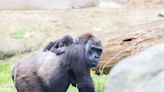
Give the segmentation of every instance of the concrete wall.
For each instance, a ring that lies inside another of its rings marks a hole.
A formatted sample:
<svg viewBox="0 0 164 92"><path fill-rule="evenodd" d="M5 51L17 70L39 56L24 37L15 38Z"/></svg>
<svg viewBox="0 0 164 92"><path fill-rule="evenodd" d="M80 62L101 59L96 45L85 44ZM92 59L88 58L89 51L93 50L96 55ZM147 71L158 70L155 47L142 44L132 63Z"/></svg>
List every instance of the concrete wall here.
<svg viewBox="0 0 164 92"><path fill-rule="evenodd" d="M120 5L129 4L138 4L138 5L146 3L150 3L155 4L160 3L164 3L164 1L162 0L0 0L0 9L66 9L79 8L83 8L92 6L109 7L120 7Z"/></svg>
<svg viewBox="0 0 164 92"><path fill-rule="evenodd" d="M93 6L97 5L99 0L0 0L0 9L66 9L77 8L81 8L86 7Z"/></svg>

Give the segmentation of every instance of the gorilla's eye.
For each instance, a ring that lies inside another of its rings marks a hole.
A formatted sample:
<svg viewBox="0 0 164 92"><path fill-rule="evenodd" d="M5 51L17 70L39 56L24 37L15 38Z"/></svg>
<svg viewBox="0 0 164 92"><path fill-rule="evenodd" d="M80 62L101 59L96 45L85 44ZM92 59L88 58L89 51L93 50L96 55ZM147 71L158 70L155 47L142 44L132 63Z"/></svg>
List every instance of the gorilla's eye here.
<svg viewBox="0 0 164 92"><path fill-rule="evenodd" d="M97 46L93 46L95 45L91 46L91 51L93 52L97 52L100 56L102 52L102 48L101 48Z"/></svg>
<svg viewBox="0 0 164 92"><path fill-rule="evenodd" d="M95 48L91 48L91 51L94 52L97 50Z"/></svg>

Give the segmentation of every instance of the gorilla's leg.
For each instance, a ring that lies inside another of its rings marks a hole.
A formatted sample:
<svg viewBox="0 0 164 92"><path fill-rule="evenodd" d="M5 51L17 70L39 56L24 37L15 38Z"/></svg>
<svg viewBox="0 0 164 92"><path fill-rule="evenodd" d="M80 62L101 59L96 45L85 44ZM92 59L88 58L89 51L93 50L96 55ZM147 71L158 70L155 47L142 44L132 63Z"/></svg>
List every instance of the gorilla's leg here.
<svg viewBox="0 0 164 92"><path fill-rule="evenodd" d="M16 87L18 92L44 92L42 84L40 78L39 78L35 76L29 76L31 77L27 76L23 76L25 75L18 76L18 74L16 78L12 78L15 80L15 87Z"/></svg>

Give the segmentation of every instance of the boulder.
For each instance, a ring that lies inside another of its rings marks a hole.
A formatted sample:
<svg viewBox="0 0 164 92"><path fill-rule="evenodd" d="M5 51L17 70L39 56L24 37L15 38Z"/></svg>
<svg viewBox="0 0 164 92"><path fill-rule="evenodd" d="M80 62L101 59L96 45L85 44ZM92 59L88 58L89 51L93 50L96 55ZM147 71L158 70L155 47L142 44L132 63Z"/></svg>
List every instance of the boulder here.
<svg viewBox="0 0 164 92"><path fill-rule="evenodd" d="M163 0L99 0L101 1L105 1L112 2L110 1L116 2L122 4L140 4L151 3L155 3L153 4L157 3L155 4L159 3L158 4L163 2Z"/></svg>
<svg viewBox="0 0 164 92"><path fill-rule="evenodd" d="M24 34L19 34L22 32L14 32L9 35L5 34L7 35L1 35L0 42L1 46L0 44L0 59L2 59L10 57L18 53L24 53L33 51L37 49L41 46L42 43L45 38L45 35L43 33L39 32L24 32Z"/></svg>
<svg viewBox="0 0 164 92"><path fill-rule="evenodd" d="M109 78L105 92L163 92L164 88L164 80L163 82L164 74L164 44L161 44L161 45L154 47L149 48L142 52L133 56L127 58L121 61L115 65L112 69L109 74Z"/></svg>

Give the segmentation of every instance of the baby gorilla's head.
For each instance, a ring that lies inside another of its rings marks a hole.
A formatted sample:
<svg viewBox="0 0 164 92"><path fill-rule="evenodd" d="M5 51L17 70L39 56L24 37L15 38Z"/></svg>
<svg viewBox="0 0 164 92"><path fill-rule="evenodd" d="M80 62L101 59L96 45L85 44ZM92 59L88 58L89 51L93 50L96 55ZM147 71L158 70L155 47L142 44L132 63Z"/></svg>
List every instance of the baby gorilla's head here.
<svg viewBox="0 0 164 92"><path fill-rule="evenodd" d="M59 42L59 47L68 46L73 43L73 38L71 36L67 35L65 35L61 40L60 44Z"/></svg>

